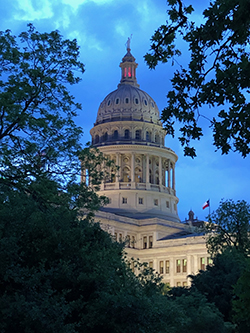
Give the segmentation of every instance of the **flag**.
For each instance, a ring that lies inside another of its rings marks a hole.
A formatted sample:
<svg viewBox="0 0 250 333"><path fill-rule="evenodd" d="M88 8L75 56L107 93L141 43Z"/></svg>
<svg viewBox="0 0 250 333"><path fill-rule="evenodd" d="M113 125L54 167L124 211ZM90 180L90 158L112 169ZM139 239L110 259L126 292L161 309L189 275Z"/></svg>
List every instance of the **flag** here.
<svg viewBox="0 0 250 333"><path fill-rule="evenodd" d="M202 208L204 209L210 206L210 203L208 199L203 205Z"/></svg>

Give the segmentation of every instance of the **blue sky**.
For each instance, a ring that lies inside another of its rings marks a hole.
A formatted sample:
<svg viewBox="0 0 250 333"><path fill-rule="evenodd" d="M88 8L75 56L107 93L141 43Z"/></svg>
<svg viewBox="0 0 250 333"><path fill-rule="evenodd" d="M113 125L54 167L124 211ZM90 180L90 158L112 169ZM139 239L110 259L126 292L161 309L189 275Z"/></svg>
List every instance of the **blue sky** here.
<svg viewBox="0 0 250 333"><path fill-rule="evenodd" d="M139 65L137 71L137 79L141 89L146 91L156 102L160 111L164 108L166 101L166 94L171 87L170 81L174 68L169 64L160 65L153 71L149 70L144 62L143 56L149 50L150 38L158 26L165 23L167 7L165 1L159 0L42 0L13 0L0 2L0 30L10 29L16 36L22 31L26 30L27 23L32 22L40 32L49 32L56 29L66 38L72 39L76 38L80 46L81 60L85 65L86 70L79 85L72 90L78 102L82 103L83 109L75 121L84 129L83 143L90 140L89 130L93 127L99 105L106 95L115 89L120 80L120 71L119 64L126 51L125 44L129 36L133 34L131 44L132 53ZM176 168L176 187L179 200L178 209L181 220L185 219L189 210L192 209L198 218L203 219L208 215L208 209L202 210L202 205L207 199L211 199L211 210L216 210L221 199L245 200L250 203L250 156L244 159L236 152L221 156L220 152L215 152L215 148L212 144L212 135L207 121L203 120L204 136L201 141L195 144L198 156L194 159L184 156L177 137L166 136L166 146L174 150L179 157ZM202 18L200 12L207 1L189 1L197 9L192 19L201 22ZM187 58L184 51L182 56L177 60L184 65ZM208 116L211 110L202 111ZM186 6L190 3L185 0Z"/></svg>

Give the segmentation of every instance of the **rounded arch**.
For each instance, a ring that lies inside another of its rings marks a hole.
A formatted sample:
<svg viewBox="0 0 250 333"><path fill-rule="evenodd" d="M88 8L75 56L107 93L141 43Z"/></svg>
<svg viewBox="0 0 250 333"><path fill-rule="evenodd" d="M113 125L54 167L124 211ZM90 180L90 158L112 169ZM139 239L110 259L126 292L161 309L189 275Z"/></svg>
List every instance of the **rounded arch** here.
<svg viewBox="0 0 250 333"><path fill-rule="evenodd" d="M131 175L130 168L128 166L124 166L126 167L123 167L122 172L122 178L123 182L130 182L131 180Z"/></svg>

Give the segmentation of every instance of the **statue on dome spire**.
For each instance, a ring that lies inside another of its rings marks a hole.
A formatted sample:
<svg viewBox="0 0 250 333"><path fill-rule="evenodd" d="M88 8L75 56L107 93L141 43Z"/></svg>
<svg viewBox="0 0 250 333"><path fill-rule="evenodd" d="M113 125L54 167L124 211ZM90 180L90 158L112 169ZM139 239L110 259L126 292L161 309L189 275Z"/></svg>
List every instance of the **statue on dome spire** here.
<svg viewBox="0 0 250 333"><path fill-rule="evenodd" d="M126 45L127 51L130 51L131 49L130 45L132 37L132 33L130 37L128 37L128 39L125 45Z"/></svg>

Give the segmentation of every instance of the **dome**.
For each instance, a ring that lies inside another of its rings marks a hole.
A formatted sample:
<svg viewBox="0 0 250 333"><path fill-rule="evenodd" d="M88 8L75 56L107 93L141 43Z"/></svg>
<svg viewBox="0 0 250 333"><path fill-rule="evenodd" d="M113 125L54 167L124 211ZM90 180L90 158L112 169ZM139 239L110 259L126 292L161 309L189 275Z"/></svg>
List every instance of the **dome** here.
<svg viewBox="0 0 250 333"><path fill-rule="evenodd" d="M126 55L124 56L120 65L122 71L121 80L116 90L108 94L100 104L98 111L96 122L96 125L104 122L118 120L138 120L155 124L159 124L159 110L155 102L147 93L140 89L136 79L136 69L138 65L135 61L135 59L132 55L128 45Z"/></svg>
<svg viewBox="0 0 250 333"><path fill-rule="evenodd" d="M159 123L159 110L155 102L147 93L135 86L126 83L124 84L119 84L118 88L114 91L107 95L101 103L98 112L96 122L101 123L106 120L118 119L123 120L129 119L132 120L140 120L148 122Z"/></svg>

